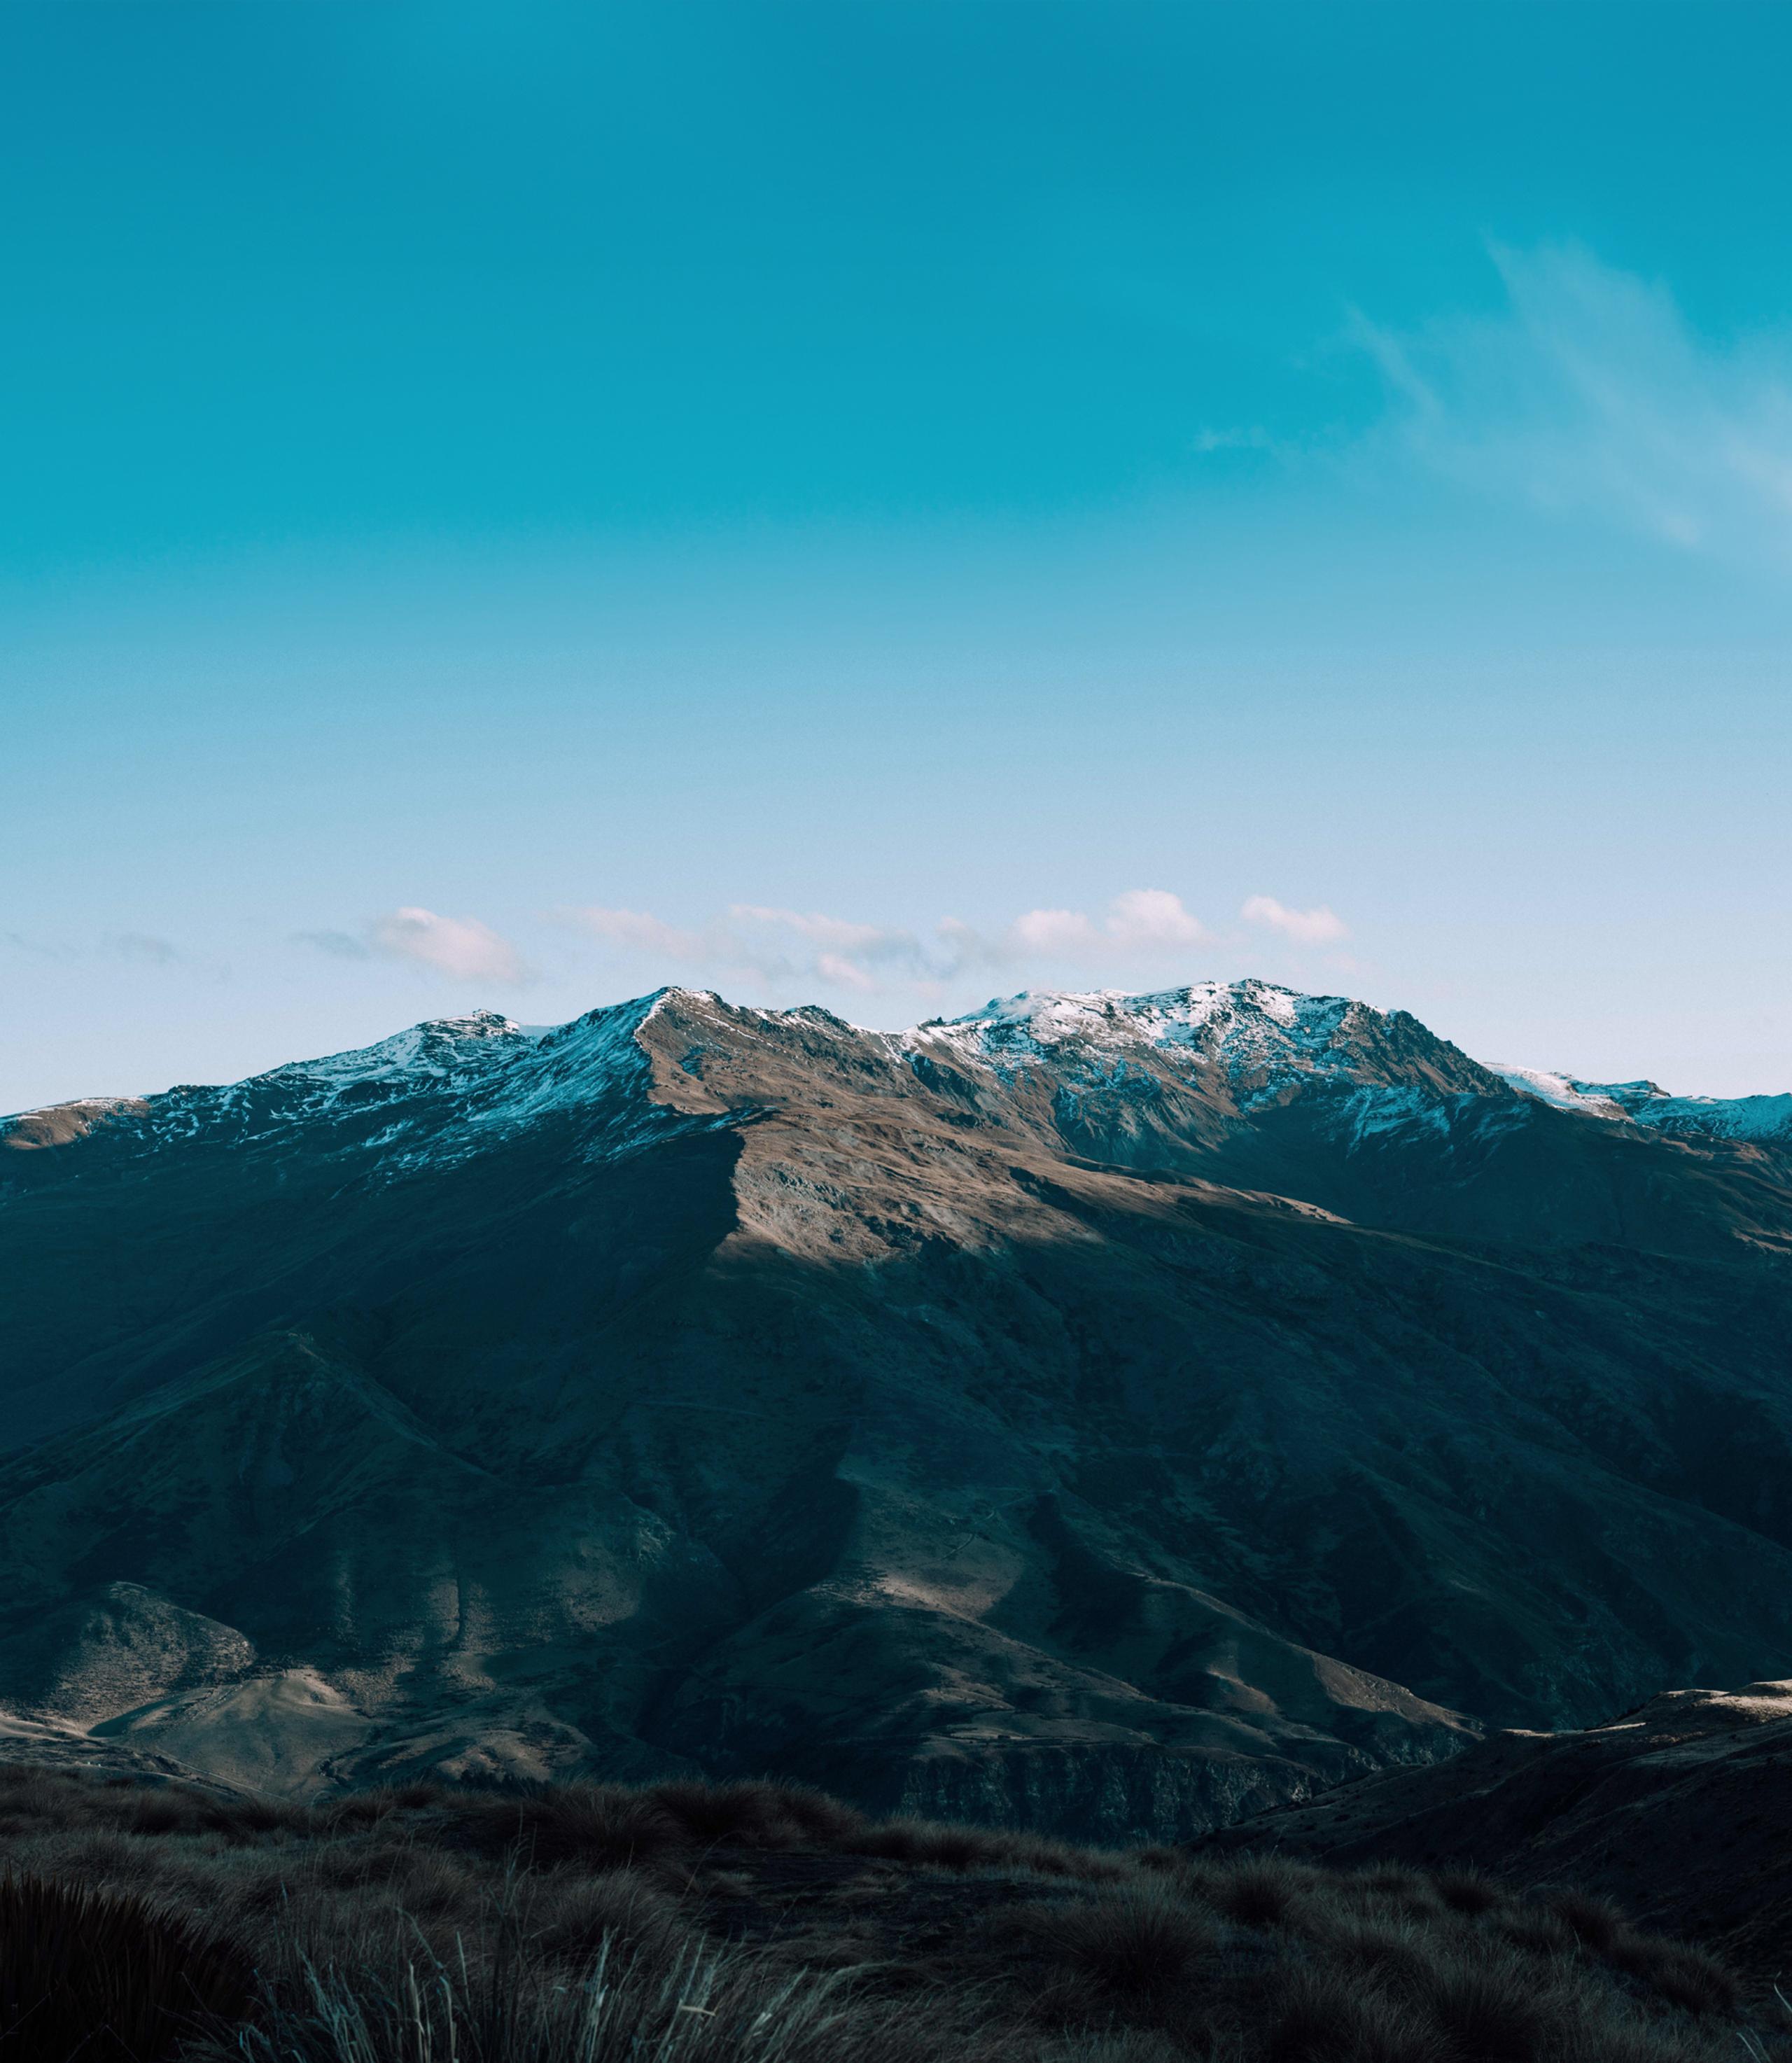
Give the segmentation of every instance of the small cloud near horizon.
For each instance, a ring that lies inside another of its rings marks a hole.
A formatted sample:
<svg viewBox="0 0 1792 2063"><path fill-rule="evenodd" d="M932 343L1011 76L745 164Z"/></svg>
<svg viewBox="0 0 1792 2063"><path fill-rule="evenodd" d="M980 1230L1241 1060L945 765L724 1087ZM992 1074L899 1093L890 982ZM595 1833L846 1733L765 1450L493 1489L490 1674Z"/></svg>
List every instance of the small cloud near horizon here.
<svg viewBox="0 0 1792 2063"><path fill-rule="evenodd" d="M699 927L680 926L645 911L603 906L570 907L556 912L558 920L612 947L697 969L717 979L745 977L784 988L814 982L866 995L899 987L930 996L972 971L999 970L1043 959L1081 968L1113 971L1119 963L1139 963L1211 942L1212 935L1174 892L1160 889L1135 889L1118 895L1099 915L1064 908L1035 908L991 931L947 916L925 933L869 923L823 912L738 903Z"/></svg>
<svg viewBox="0 0 1792 2063"><path fill-rule="evenodd" d="M699 922L674 922L651 910L599 904L564 906L549 913L550 920L596 943L620 960L638 963L648 979L683 979L725 991L741 984L806 1001L818 989L861 996L906 993L931 1005L981 975L1073 987L1175 986L1208 975L1212 951L1227 943L1169 889L1127 889L1095 910L1039 906L990 927L946 915L922 930L878 924L825 911L737 901ZM517 945L480 920L406 905L353 930L327 929L294 933L295 942L343 961L399 961L452 980L518 987L537 979ZM1345 924L1325 905L1297 910L1264 895L1247 899L1240 916L1304 948L1334 943L1348 935Z"/></svg>
<svg viewBox="0 0 1792 2063"><path fill-rule="evenodd" d="M1239 914L1244 921L1272 928L1298 943L1312 945L1336 942L1348 935L1348 928L1330 908L1322 905L1304 911L1292 908L1271 896L1256 894L1246 899Z"/></svg>
<svg viewBox="0 0 1792 2063"><path fill-rule="evenodd" d="M383 959L407 963L448 978L512 987L525 985L534 977L515 944L476 919L447 917L419 906L405 906L371 921L359 935L335 929L295 933L294 939L336 958L361 960Z"/></svg>

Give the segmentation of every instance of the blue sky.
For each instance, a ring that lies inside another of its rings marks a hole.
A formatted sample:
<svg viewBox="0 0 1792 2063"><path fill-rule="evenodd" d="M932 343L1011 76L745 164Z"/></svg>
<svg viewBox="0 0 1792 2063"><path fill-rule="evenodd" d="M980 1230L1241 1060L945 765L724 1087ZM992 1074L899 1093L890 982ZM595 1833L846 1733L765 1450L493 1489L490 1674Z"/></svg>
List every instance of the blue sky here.
<svg viewBox="0 0 1792 2063"><path fill-rule="evenodd" d="M673 979L895 1025L1027 986L1147 986L1247 971L1410 1008L1480 1056L1722 1094L1791 1087L1792 134L1782 115L1792 12L1778 5L1143 5L1021 0L638 6L15 2L0 14L0 1107L235 1076L484 1003L541 1022Z"/></svg>

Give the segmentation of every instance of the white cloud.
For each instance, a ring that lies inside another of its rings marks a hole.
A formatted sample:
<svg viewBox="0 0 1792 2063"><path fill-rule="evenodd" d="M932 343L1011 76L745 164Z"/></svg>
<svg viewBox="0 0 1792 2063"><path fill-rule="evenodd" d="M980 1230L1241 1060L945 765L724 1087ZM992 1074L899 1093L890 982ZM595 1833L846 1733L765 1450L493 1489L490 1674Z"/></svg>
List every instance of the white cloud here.
<svg viewBox="0 0 1792 2063"><path fill-rule="evenodd" d="M1303 944L1333 943L1347 936L1347 927L1327 906L1318 906L1306 911L1288 907L1273 897L1260 895L1249 897L1244 904L1240 915L1245 921L1268 927Z"/></svg>
<svg viewBox="0 0 1792 2063"><path fill-rule="evenodd" d="M862 995L898 987L929 996L970 972L1045 965L1055 975L1112 977L1135 967L1154 974L1209 935L1176 895L1166 890L1140 889L1118 895L1099 917L1069 909L1035 908L991 931L953 917L942 918L926 935L818 911L738 903L697 927L679 927L646 913L593 906L562 910L561 919L621 951L670 969L690 969L719 986L745 978L786 992L814 984Z"/></svg>
<svg viewBox="0 0 1792 2063"><path fill-rule="evenodd" d="M385 956L411 962L457 979L517 986L530 978L519 953L512 943L477 919L448 918L419 907L406 907L378 919L368 927L368 942L372 950Z"/></svg>
<svg viewBox="0 0 1792 2063"><path fill-rule="evenodd" d="M1099 922L1081 912L1061 909L1039 909L1023 914L996 942L998 957L1017 958L1029 951L1051 955L1099 959L1130 950L1183 947L1204 942L1210 935L1173 892L1155 889L1136 889L1116 895Z"/></svg>
<svg viewBox="0 0 1792 2063"><path fill-rule="evenodd" d="M816 951L815 964L854 965L863 972L874 967L923 979L933 971L938 953L912 932L900 928L881 927L822 914L753 905L730 906L725 935L741 966L757 970L772 966L786 968L791 955L777 943L786 933Z"/></svg>
<svg viewBox="0 0 1792 2063"><path fill-rule="evenodd" d="M877 947L885 941L907 935L819 913L803 913L782 908L739 904L730 906L729 916L737 920L789 929L821 946L854 950Z"/></svg>
<svg viewBox="0 0 1792 2063"><path fill-rule="evenodd" d="M958 957L943 927L937 946L903 930L877 926L825 913L738 903L698 927L679 927L647 913L591 905L567 908L557 913L561 921L621 949L664 964L697 969L721 981L748 976L779 986L814 979L862 991L878 987L887 975L922 983L937 975L939 961Z"/></svg>
<svg viewBox="0 0 1792 2063"><path fill-rule="evenodd" d="M701 955L705 943L701 935L677 929L650 914L627 909L589 906L562 914L595 937L680 960L693 959Z"/></svg>
<svg viewBox="0 0 1792 2063"><path fill-rule="evenodd" d="M1015 919L1010 929L1012 947L1055 955L1087 951L1099 947L1103 935L1087 915L1067 910L1041 908L1027 912Z"/></svg>
<svg viewBox="0 0 1792 2063"><path fill-rule="evenodd" d="M862 992L870 992L878 986L875 978L858 963L843 955L825 951L817 956L816 973L825 981Z"/></svg>
<svg viewBox="0 0 1792 2063"><path fill-rule="evenodd" d="M1143 889L1127 891L1113 899L1105 927L1111 937L1123 945L1188 945L1203 941L1207 935L1203 926L1185 909L1179 896L1167 891Z"/></svg>
<svg viewBox="0 0 1792 2063"><path fill-rule="evenodd" d="M1426 468L1485 491L1557 513L1581 511L1648 534L1675 549L1750 561L1792 561L1792 346L1782 337L1713 343L1691 330L1666 286L1607 266L1577 247L1545 247L1529 251L1493 249L1507 305L1492 316L1448 318L1403 334L1355 316L1352 336L1380 366L1394 406L1386 438Z"/></svg>

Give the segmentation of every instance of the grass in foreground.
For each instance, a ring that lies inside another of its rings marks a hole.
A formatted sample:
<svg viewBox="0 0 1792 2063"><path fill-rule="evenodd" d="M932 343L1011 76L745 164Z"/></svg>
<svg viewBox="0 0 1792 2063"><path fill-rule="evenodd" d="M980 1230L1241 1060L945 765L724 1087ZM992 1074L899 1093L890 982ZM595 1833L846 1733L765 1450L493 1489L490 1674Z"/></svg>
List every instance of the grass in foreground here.
<svg viewBox="0 0 1792 2063"><path fill-rule="evenodd" d="M1736 2063L1739 2045L1761 2062L1791 2053L1772 2019L1756 2019L1725 1968L1696 1948L1638 1932L1606 1903L1569 1892L1521 1898L1469 1872L1335 1871L1264 1856L1211 1863L1180 1851L1099 1852L998 1831L866 1817L823 1795L772 1784L575 1786L518 1795L419 1787L350 1795L313 1810L18 1767L0 1770L0 2063Z"/></svg>

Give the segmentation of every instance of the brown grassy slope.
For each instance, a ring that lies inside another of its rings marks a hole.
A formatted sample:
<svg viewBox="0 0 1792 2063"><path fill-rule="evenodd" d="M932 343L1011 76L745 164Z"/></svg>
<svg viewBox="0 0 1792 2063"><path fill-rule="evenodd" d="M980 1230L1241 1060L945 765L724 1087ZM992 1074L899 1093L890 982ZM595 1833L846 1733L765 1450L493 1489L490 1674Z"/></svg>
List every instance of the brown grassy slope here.
<svg viewBox="0 0 1792 2063"><path fill-rule="evenodd" d="M1693 1689L1669 1692L1601 1726L1555 1734L1501 1733L1440 1768L1387 1774L1342 1787L1300 1807L1263 1815L1213 1838L1215 1853L1267 1849L1350 1869L1372 1860L1428 1867L1464 1862L1520 1887L1571 1882L1616 1899L1649 1926L1710 1944L1738 1968L1785 1981L1792 1933L1792 1682L1753 1683L1734 1693Z"/></svg>
<svg viewBox="0 0 1792 2063"><path fill-rule="evenodd" d="M423 2063L451 2052L472 2063L645 2057L807 2063L916 2063L950 2054L968 2063L1171 2063L1183 2056L1272 2063L1734 2063L1738 2034L1776 2049L1723 1967L1698 1950L1635 1930L1611 1908L1587 1897L1522 1898L1475 1876L1389 1869L1341 1872L1272 1858L1206 1864L1167 1850L1095 1852L1018 1835L916 1821L872 1821L821 1794L769 1784L583 1787L507 1795L423 1787L351 1796L317 1811L39 1768L0 1769L0 1871L143 1902L236 1955L256 1976L248 2019L189 2035L187 2047L264 2063ZM8 2063L60 2063L15 2029L0 2033Z"/></svg>

